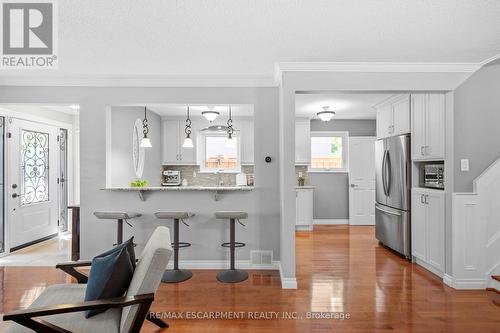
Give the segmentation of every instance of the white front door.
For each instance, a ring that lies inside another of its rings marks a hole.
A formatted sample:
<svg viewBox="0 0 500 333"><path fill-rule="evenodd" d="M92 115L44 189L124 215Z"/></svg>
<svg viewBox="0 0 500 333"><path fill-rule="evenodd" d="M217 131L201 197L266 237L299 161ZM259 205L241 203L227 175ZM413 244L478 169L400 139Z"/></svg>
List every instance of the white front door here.
<svg viewBox="0 0 500 333"><path fill-rule="evenodd" d="M375 137L349 137L349 225L375 225Z"/></svg>
<svg viewBox="0 0 500 333"><path fill-rule="evenodd" d="M13 118L9 127L10 137L8 144L9 157L8 184L8 203L9 210L8 214L10 235L10 249L16 248L58 233L58 188L57 184L59 147L57 140L59 128L52 126Z"/></svg>

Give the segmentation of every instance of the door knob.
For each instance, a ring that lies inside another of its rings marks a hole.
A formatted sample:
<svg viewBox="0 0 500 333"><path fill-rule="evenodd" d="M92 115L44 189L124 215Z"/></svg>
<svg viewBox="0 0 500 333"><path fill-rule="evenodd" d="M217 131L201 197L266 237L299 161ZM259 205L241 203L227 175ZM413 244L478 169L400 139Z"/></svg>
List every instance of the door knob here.
<svg viewBox="0 0 500 333"><path fill-rule="evenodd" d="M350 187L353 188L358 187L358 185L354 184L350 184Z"/></svg>
<svg viewBox="0 0 500 333"><path fill-rule="evenodd" d="M12 196L12 198L17 198L19 195L17 193L13 193Z"/></svg>

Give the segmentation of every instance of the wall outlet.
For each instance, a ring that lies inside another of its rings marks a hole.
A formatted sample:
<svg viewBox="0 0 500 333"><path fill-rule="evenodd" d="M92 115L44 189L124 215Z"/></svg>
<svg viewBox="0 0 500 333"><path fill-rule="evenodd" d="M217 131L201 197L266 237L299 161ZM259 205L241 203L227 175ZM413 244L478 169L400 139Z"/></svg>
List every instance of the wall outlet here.
<svg viewBox="0 0 500 333"><path fill-rule="evenodd" d="M461 171L469 171L469 160L467 159L461 159Z"/></svg>

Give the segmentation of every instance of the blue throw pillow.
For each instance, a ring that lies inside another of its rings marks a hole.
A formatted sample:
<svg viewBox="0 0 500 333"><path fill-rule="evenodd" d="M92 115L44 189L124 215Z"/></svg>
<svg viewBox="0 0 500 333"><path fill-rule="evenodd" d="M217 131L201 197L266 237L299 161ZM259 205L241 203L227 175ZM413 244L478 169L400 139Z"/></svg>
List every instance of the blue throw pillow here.
<svg viewBox="0 0 500 333"><path fill-rule="evenodd" d="M87 285L84 301L91 301L117 297L121 297L127 290L132 279L135 266L135 254L132 259L128 250L128 246L124 243L117 247L98 256L93 259ZM85 318L89 318L107 310L101 309L99 310L92 310L86 311Z"/></svg>
<svg viewBox="0 0 500 333"><path fill-rule="evenodd" d="M101 257L106 256L114 252L120 251L122 248L126 247L129 254L131 263L135 270L136 264L135 247L133 242L134 238L135 237L131 237L130 239L97 256L97 257Z"/></svg>

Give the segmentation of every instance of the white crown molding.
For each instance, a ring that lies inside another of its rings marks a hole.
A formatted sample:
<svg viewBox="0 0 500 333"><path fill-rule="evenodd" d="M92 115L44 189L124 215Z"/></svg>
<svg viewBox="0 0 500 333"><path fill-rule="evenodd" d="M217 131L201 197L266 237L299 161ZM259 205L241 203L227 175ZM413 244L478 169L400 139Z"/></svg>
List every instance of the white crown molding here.
<svg viewBox="0 0 500 333"><path fill-rule="evenodd" d="M263 75L243 74L241 75L154 75L133 75L129 76L115 75L106 76L98 75L67 75L63 76L39 75L32 76L22 75L0 75L0 86L65 86L88 87L275 87L276 83L272 75Z"/></svg>
<svg viewBox="0 0 500 333"><path fill-rule="evenodd" d="M282 62L275 65L277 73L275 73L275 78L280 77L282 72L371 72L378 73L385 72L402 73L406 72L419 73L471 73L476 71L481 67L481 63L425 63L381 62Z"/></svg>

